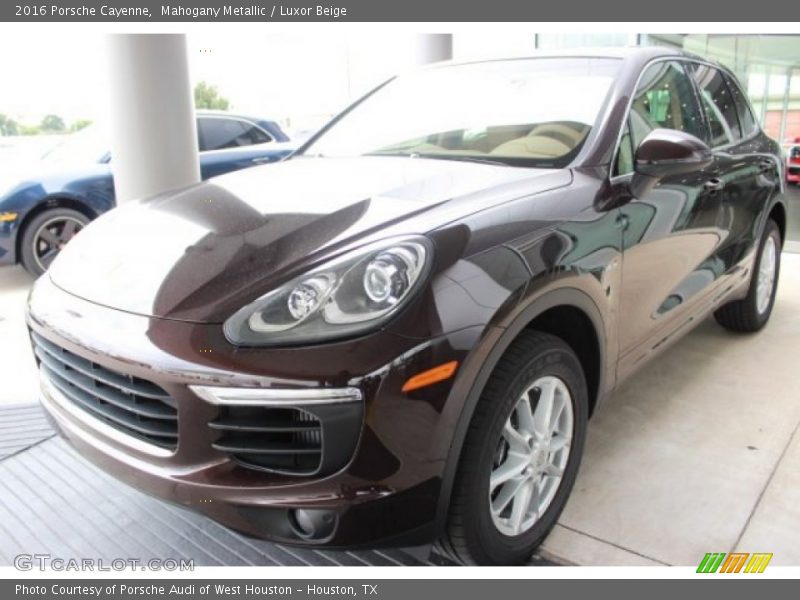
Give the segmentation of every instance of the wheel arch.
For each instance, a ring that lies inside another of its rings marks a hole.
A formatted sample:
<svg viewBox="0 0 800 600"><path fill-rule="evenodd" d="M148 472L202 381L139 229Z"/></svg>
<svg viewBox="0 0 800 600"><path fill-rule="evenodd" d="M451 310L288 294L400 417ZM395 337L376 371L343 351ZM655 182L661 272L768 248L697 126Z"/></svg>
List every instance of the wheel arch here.
<svg viewBox="0 0 800 600"><path fill-rule="evenodd" d="M17 263L21 262L22 241L24 236L25 231L32 220L42 213L55 208L65 208L75 210L86 216L90 221L95 219L99 215L87 203L78 198L69 196L59 195L45 198L27 212L20 223L16 233L15 246L15 258Z"/></svg>
<svg viewBox="0 0 800 600"><path fill-rule="evenodd" d="M473 358L477 363L477 374L462 386L454 385L450 393L451 399L463 393L467 388L444 467L436 517L437 538L444 532L457 469L467 432L480 396L493 370L511 344L524 331L535 329L560 337L575 351L584 369L589 393L589 415L601 401L606 388L604 369L606 362L606 333L601 312L594 301L587 293L575 288L560 288L542 295L531 302L508 324L495 329L495 336L486 336L485 343L492 346L486 352L477 352ZM460 371L469 372L469 368Z"/></svg>
<svg viewBox="0 0 800 600"><path fill-rule="evenodd" d="M781 201L777 201L773 205L768 213L767 219L771 219L775 221L778 226L781 236L781 244L785 246L787 227L787 213L785 205Z"/></svg>

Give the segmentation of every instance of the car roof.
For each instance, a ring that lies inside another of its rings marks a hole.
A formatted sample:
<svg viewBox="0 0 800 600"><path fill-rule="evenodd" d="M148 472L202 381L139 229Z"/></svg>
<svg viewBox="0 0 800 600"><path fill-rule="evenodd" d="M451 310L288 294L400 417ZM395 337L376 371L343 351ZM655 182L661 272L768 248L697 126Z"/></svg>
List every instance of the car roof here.
<svg viewBox="0 0 800 600"><path fill-rule="evenodd" d="M222 110L202 109L198 109L195 111L197 117L220 117L237 118L255 122L261 122L265 121L270 122L274 122L274 119L272 119L261 117L256 117L252 115Z"/></svg>
<svg viewBox="0 0 800 600"><path fill-rule="evenodd" d="M679 57L690 58L707 62L713 62L700 56L675 48L656 46L617 46L615 47L586 47L552 50L535 50L529 54L505 57L467 60L447 61L432 64L423 68L431 69L462 65L488 63L501 61L524 60L543 58L596 58L631 59L644 62L661 57Z"/></svg>

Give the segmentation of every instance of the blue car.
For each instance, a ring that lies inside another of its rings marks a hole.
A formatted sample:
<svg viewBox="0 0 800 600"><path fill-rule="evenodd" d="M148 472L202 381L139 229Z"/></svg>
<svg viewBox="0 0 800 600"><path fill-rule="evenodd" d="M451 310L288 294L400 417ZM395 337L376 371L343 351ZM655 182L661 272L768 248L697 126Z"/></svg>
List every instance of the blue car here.
<svg viewBox="0 0 800 600"><path fill-rule="evenodd" d="M0 181L0 265L20 263L35 276L43 273L64 245L90 221L115 206L115 195L107 139L97 126L93 125L69 137L65 141L47 154L28 176L9 168L3 179L11 175L10 181ZM274 121L222 112L198 111L197 118L201 176L205 179L243 168L278 161L295 150L288 137Z"/></svg>

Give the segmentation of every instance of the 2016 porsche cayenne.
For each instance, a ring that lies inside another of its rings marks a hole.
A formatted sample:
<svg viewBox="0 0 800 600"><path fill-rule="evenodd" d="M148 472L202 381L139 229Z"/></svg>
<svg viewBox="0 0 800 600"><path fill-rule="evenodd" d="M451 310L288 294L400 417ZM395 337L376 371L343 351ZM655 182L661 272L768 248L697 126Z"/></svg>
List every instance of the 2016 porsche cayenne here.
<svg viewBox="0 0 800 600"><path fill-rule="evenodd" d="M734 76L720 66L668 49L639 49L432 67L393 79L344 112L286 162L248 170L116 208L79 233L36 286L29 301L29 326L42 377L42 402L65 436L89 459L142 490L196 509L238 530L283 542L325 546L416 544L437 539L442 549L465 563L517 563L525 561L555 523L572 488L581 458L588 418L618 383L712 312L720 324L735 331L756 331L766 324L772 309L786 222L779 146L762 133Z"/></svg>

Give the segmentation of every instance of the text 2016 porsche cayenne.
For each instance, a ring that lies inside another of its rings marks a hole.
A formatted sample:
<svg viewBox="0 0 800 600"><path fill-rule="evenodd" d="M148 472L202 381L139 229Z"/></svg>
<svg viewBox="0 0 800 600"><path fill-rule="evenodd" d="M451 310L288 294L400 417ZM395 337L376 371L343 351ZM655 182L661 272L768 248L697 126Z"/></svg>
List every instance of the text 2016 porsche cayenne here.
<svg viewBox="0 0 800 600"><path fill-rule="evenodd" d="M431 67L390 81L341 115L294 156L277 165L243 171L114 209L81 232L37 283L29 303L29 322L43 385L42 401L64 434L86 457L139 488L205 513L237 530L283 542L330 547L439 541L440 548L466 563L523 563L557 520L576 478L589 416L618 383L711 313L729 330L756 331L766 323L773 305L785 220L780 148L762 133L738 84L728 71L698 58L656 48Z"/></svg>

